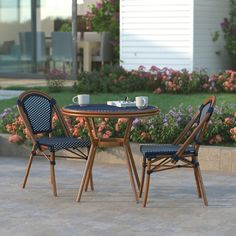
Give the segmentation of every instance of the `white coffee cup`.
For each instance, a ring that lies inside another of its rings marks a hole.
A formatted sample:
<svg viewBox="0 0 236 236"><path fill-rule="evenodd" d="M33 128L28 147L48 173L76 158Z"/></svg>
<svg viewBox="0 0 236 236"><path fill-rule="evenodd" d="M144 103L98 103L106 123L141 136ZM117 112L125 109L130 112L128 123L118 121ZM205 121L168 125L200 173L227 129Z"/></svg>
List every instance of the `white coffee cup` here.
<svg viewBox="0 0 236 236"><path fill-rule="evenodd" d="M89 104L90 102L90 95L88 94L79 94L81 95L77 95L72 99L73 103L76 103L80 105L80 106L84 106Z"/></svg>
<svg viewBox="0 0 236 236"><path fill-rule="evenodd" d="M142 109L146 108L148 105L148 97L146 96L139 96L135 98L137 108Z"/></svg>

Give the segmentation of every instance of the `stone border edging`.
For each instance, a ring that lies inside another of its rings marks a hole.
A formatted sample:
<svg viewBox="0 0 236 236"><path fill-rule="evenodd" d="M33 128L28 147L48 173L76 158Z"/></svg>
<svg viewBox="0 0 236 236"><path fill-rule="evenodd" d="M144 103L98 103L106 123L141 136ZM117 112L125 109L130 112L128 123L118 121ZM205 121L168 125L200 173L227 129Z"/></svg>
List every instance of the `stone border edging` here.
<svg viewBox="0 0 236 236"><path fill-rule="evenodd" d="M236 148L232 147L208 146L201 146L199 153L199 159L200 165L202 170L221 171L229 173L236 173ZM13 144L8 141L9 134L0 134L0 156L6 156L23 157L28 158L30 151L30 147L23 145ZM103 163L124 164L124 151L122 147L118 148L112 148L108 150L104 151L98 151L95 161ZM142 156L140 155L139 148L139 144L135 143L131 143L131 147L135 161L138 167L141 167Z"/></svg>

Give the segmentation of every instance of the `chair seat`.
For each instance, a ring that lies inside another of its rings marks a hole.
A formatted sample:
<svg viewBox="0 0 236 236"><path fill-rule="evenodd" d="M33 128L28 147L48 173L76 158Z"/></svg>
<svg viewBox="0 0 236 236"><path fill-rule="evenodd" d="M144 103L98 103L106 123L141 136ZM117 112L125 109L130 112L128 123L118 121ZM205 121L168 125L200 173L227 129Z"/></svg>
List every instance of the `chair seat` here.
<svg viewBox="0 0 236 236"><path fill-rule="evenodd" d="M99 55L92 55L92 61L95 62L101 62L102 60L101 56Z"/></svg>
<svg viewBox="0 0 236 236"><path fill-rule="evenodd" d="M90 146L90 142L89 139L81 139L70 137L53 137L49 138L41 138L37 139L37 143L39 147L42 146L46 146L48 147L50 151L56 151L64 149L68 149L72 148L72 149L89 147Z"/></svg>
<svg viewBox="0 0 236 236"><path fill-rule="evenodd" d="M166 144L145 144L140 146L140 150L144 157L150 159L155 158L160 155L174 155L180 147L180 145ZM193 155L195 155L195 148L192 146L188 146L185 151L184 154Z"/></svg>

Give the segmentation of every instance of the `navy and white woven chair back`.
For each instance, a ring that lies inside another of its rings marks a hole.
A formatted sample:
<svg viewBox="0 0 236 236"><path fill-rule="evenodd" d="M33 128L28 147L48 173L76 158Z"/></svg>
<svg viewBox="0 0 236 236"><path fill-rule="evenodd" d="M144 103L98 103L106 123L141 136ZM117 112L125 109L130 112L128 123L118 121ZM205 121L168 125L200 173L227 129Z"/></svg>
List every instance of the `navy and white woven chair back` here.
<svg viewBox="0 0 236 236"><path fill-rule="evenodd" d="M211 102L210 102L206 104L201 107L200 111L199 122L197 123L200 123L205 117L208 111L209 114L209 111L212 115L213 109L211 112Z"/></svg>
<svg viewBox="0 0 236 236"><path fill-rule="evenodd" d="M201 105L200 109L200 113L199 115L197 124L199 125L205 118L208 112L209 114L210 112L209 120L212 114L214 109L212 105L211 101L206 104L202 105ZM202 130L203 126L198 132L195 137L194 141L196 142L194 143L199 143L199 139L201 136L201 134ZM206 122L208 122L207 120Z"/></svg>
<svg viewBox="0 0 236 236"><path fill-rule="evenodd" d="M21 105L27 117L32 129L33 134L42 133L50 133L52 130L52 121L53 105L55 104L55 100L53 99L49 100L49 99L41 95L35 94L31 94L27 96L21 101Z"/></svg>

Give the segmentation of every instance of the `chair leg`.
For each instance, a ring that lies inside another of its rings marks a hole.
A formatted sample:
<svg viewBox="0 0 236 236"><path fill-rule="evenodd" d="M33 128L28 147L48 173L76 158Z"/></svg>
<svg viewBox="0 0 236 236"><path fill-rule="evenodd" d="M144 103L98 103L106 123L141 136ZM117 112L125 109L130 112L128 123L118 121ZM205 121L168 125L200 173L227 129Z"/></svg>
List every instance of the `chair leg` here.
<svg viewBox="0 0 236 236"><path fill-rule="evenodd" d="M205 189L203 182L202 176L201 173L199 165L198 167L197 165L196 170L200 186L201 192L203 199L205 207L206 206L208 206L208 202L206 194Z"/></svg>
<svg viewBox="0 0 236 236"><path fill-rule="evenodd" d="M194 166L193 171L194 169L194 173L196 184L197 190L198 198L201 198L202 197L201 192L199 180L196 168Z"/></svg>
<svg viewBox="0 0 236 236"><path fill-rule="evenodd" d="M65 74L65 62L62 62L63 71Z"/></svg>
<svg viewBox="0 0 236 236"><path fill-rule="evenodd" d="M82 60L80 60L79 63L79 71L81 74L82 70Z"/></svg>
<svg viewBox="0 0 236 236"><path fill-rule="evenodd" d="M93 165L95 157L96 156L94 156L91 162L91 164L88 170L88 175L86 179L84 190L86 193L88 188L89 182L90 182L91 190L94 190L93 187L92 171L92 169ZM92 179L92 183L91 181Z"/></svg>
<svg viewBox="0 0 236 236"><path fill-rule="evenodd" d="M141 198L142 197L143 187L144 182L145 178L145 173L147 164L146 166L146 160L147 159L143 158L142 168L142 172L140 185L139 192L139 198Z"/></svg>
<svg viewBox="0 0 236 236"><path fill-rule="evenodd" d="M90 181L90 188L93 192L94 191L93 178L92 172L91 171L90 179L89 183Z"/></svg>
<svg viewBox="0 0 236 236"><path fill-rule="evenodd" d="M146 184L144 194L143 207L147 207L146 206L148 195L150 181L151 167L151 162L152 161L148 160L147 165L147 169Z"/></svg>
<svg viewBox="0 0 236 236"><path fill-rule="evenodd" d="M90 180L89 179L90 186L90 188L93 192L94 190L93 177L92 171L91 169ZM88 148L87 151L87 155L89 155L90 148ZM87 192L87 188L85 188L86 190ZM80 64L81 66L81 63ZM92 165L93 165L93 164L92 163ZM86 185L86 187L87 187L87 186Z"/></svg>
<svg viewBox="0 0 236 236"><path fill-rule="evenodd" d="M50 160L50 170L51 186L52 190L55 197L57 197L56 181L55 176L55 153L52 153Z"/></svg>
<svg viewBox="0 0 236 236"><path fill-rule="evenodd" d="M93 181L92 169L88 171L90 171L90 173L89 177L86 178L85 187L84 186L84 191L87 192L88 186L90 183L90 188L93 192L94 188ZM88 156L89 154L90 149L88 147L87 154ZM93 158L91 166L93 166L94 159Z"/></svg>
<svg viewBox="0 0 236 236"><path fill-rule="evenodd" d="M29 174L31 166L33 159L33 151L32 151L30 156L28 162L25 175L24 180L22 186L22 188L25 188Z"/></svg>

